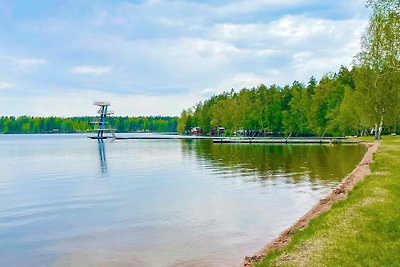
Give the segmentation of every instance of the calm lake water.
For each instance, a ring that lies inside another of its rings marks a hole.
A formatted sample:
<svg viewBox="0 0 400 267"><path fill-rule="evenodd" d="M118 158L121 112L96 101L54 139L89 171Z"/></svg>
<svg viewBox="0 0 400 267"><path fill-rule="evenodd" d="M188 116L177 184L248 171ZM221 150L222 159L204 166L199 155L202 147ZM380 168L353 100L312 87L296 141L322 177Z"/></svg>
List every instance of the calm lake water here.
<svg viewBox="0 0 400 267"><path fill-rule="evenodd" d="M238 266L244 256L252 254L300 217L345 177L360 161L367 148L360 145L284 145L214 144L207 140L148 140L106 141L102 144L83 135L0 135L0 266L227 266Z"/></svg>

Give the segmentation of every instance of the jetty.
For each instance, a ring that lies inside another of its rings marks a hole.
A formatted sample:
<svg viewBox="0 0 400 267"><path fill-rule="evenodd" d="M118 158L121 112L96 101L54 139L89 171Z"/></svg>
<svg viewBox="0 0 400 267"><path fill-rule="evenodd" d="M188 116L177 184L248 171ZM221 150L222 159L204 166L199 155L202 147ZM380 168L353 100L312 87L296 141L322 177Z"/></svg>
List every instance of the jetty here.
<svg viewBox="0 0 400 267"><path fill-rule="evenodd" d="M215 138L216 137L204 136L184 136L178 135L152 136L138 136L132 135L134 136L114 136L116 137L110 136L104 136L100 138L96 136L89 136L89 138L94 139L104 139L123 140L199 140L197 139L214 140Z"/></svg>
<svg viewBox="0 0 400 267"><path fill-rule="evenodd" d="M194 140L203 139L214 140L215 138L216 137L206 136L195 136L175 135L156 135L154 136L137 136L121 137L117 137L114 139L119 140L179 140Z"/></svg>
<svg viewBox="0 0 400 267"><path fill-rule="evenodd" d="M167 135L143 136L137 135L139 136L129 136L123 137L119 136L115 137L110 137L104 136L102 139L112 138L116 140L212 140L213 143L218 144L261 144L265 143L270 144L355 144L361 142L356 139L351 139L343 137L333 138L327 138L329 137L321 138L316 137L310 138L266 138L262 137L252 138L238 138L234 137L230 138L224 137L202 136L196 136L174 135Z"/></svg>

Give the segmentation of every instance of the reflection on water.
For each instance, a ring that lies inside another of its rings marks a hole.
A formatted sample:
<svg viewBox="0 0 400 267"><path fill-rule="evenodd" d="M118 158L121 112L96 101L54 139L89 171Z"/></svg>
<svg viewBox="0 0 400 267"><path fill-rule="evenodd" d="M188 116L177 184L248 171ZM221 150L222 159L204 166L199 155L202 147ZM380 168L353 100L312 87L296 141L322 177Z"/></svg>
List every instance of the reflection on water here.
<svg viewBox="0 0 400 267"><path fill-rule="evenodd" d="M256 174L259 179L273 179L284 176L290 178L292 182L297 182L306 177L311 181L317 183L330 183L344 178L360 159L360 157L366 150L365 146L357 145L323 145L317 144L313 145L289 144L214 144L211 142L200 142L186 141L182 148L185 153L194 153L201 159L211 165L211 168L219 172L236 172L243 176L253 175Z"/></svg>
<svg viewBox="0 0 400 267"><path fill-rule="evenodd" d="M101 172L104 175L106 175L108 171L107 168L107 164L105 148L104 141L101 139L97 139L98 142L99 152Z"/></svg>
<svg viewBox="0 0 400 267"><path fill-rule="evenodd" d="M96 142L83 135L0 135L0 257L2 266L231 266L237 266L243 257L254 252L301 216L356 166L365 150L363 146L289 145L248 145L214 144L207 140L137 140ZM112 179L96 179L106 176Z"/></svg>

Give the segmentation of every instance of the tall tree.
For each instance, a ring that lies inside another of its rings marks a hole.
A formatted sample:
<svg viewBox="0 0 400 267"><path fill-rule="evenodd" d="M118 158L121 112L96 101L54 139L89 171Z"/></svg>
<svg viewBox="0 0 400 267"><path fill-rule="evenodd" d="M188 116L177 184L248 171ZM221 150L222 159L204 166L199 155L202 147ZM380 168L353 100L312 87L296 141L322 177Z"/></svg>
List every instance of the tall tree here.
<svg viewBox="0 0 400 267"><path fill-rule="evenodd" d="M396 125L399 121L395 121L400 110L400 15L400 1L396 0L369 0L367 5L373 9L372 16L362 43L363 50L358 56L357 68L355 69L356 87L363 95L363 101L364 113L368 115L369 122L375 125L376 131L376 139L380 138L383 123L388 127Z"/></svg>

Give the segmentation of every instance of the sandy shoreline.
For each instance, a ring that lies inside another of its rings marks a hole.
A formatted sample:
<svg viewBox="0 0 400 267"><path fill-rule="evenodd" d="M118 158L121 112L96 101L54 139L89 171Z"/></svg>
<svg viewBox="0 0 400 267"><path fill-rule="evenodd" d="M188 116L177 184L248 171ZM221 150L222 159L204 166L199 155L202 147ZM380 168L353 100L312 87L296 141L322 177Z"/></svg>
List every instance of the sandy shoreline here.
<svg viewBox="0 0 400 267"><path fill-rule="evenodd" d="M322 199L294 224L285 230L276 238L271 241L259 251L252 256L246 256L240 266L245 267L252 266L256 262L260 261L269 251L283 247L291 240L291 236L294 231L305 228L310 221L322 213L330 209L333 203L346 198L348 193L352 190L356 183L363 179L364 177L369 175L371 172L369 167L373 160L373 154L378 150L378 142L366 144L368 149L363 158L359 164L329 195Z"/></svg>

